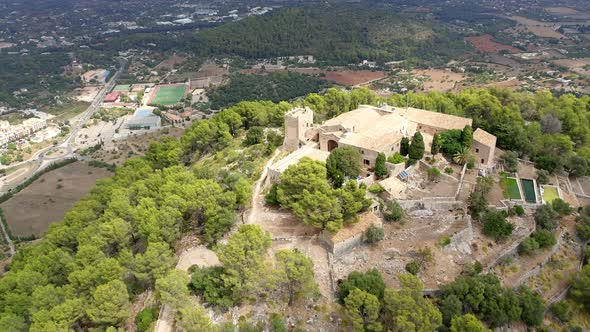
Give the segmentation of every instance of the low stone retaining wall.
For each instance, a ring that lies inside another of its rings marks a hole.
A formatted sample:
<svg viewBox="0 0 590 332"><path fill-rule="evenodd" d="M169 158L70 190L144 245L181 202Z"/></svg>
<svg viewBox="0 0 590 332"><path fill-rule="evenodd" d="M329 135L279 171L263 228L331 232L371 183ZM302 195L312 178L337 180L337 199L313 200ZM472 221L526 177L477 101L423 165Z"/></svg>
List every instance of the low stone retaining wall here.
<svg viewBox="0 0 590 332"><path fill-rule="evenodd" d="M443 198L439 198L416 200L402 200L398 201L401 207L406 210L451 210L460 209L464 207L465 203L461 201L457 201L452 198L447 197Z"/></svg>

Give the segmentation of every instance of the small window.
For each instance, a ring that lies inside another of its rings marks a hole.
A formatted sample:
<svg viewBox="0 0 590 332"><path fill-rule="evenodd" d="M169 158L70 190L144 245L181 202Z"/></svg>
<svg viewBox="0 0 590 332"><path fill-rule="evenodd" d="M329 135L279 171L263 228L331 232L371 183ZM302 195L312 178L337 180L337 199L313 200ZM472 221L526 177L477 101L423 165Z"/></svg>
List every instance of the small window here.
<svg viewBox="0 0 590 332"><path fill-rule="evenodd" d="M476 153L479 153L479 149L477 147L476 149Z"/></svg>
<svg viewBox="0 0 590 332"><path fill-rule="evenodd" d="M484 159L481 159L481 164L485 164L485 163Z"/></svg>
<svg viewBox="0 0 590 332"><path fill-rule="evenodd" d="M364 164L365 165L370 165L370 161L366 159L363 160Z"/></svg>
<svg viewBox="0 0 590 332"><path fill-rule="evenodd" d="M363 151L362 149L361 152L364 156L365 152L364 149Z"/></svg>

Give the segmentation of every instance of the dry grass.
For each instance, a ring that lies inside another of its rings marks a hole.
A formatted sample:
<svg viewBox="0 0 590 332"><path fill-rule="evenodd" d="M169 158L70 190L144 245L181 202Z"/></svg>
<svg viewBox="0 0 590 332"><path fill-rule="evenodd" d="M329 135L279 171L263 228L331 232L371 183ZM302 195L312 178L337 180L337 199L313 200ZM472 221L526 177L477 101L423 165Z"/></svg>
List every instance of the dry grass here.
<svg viewBox="0 0 590 332"><path fill-rule="evenodd" d="M82 197L87 195L98 179L112 175L106 169L90 167L85 162L76 162L49 172L43 175L33 183L10 199L0 205L3 210L12 233L16 236L42 235L47 229L51 223L61 220L66 212Z"/></svg>
<svg viewBox="0 0 590 332"><path fill-rule="evenodd" d="M564 35L556 31L556 23L548 23L534 20L519 16L511 16L509 18L517 22L531 32L539 37L548 38L555 38L557 39L566 38Z"/></svg>

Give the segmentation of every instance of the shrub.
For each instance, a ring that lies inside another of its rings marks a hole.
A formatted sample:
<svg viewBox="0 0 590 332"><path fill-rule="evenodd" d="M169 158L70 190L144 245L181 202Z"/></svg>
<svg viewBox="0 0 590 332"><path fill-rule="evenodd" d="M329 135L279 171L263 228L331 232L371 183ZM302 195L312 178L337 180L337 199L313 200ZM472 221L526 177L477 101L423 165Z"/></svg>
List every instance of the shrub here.
<svg viewBox="0 0 590 332"><path fill-rule="evenodd" d="M534 232L531 236L539 245L540 248L547 248L551 247L556 244L557 241L553 233L547 230L541 229L543 230L538 230Z"/></svg>
<svg viewBox="0 0 590 332"><path fill-rule="evenodd" d="M567 302L561 301L554 304L550 307L551 313L558 319L562 322L568 322L571 318L572 313L571 312L571 308L570 306Z"/></svg>
<svg viewBox="0 0 590 332"><path fill-rule="evenodd" d="M268 193L266 194L265 199L266 204L272 206L278 206L280 205L277 194L278 184L277 185L276 183L272 185Z"/></svg>
<svg viewBox="0 0 590 332"><path fill-rule="evenodd" d="M464 273L470 276L474 276L480 274L483 270L483 266L481 262L477 261L476 261L472 264L467 264L464 271L466 272Z"/></svg>
<svg viewBox="0 0 590 332"><path fill-rule="evenodd" d="M514 211L516 215L521 216L523 216L525 213L524 208L520 205L515 205L513 208Z"/></svg>
<svg viewBox="0 0 590 332"><path fill-rule="evenodd" d="M440 169L439 171L438 168L434 167L429 167L427 171L428 177L430 181L433 181L441 175Z"/></svg>
<svg viewBox="0 0 590 332"><path fill-rule="evenodd" d="M469 160L467 163L467 169L471 169L470 170L474 168L475 168L475 162L473 160Z"/></svg>
<svg viewBox="0 0 590 332"><path fill-rule="evenodd" d="M444 236L439 240L439 244L441 247L445 247L451 243L451 238L448 236Z"/></svg>
<svg viewBox="0 0 590 332"><path fill-rule="evenodd" d="M374 194L378 194L383 192L386 190L381 185L377 183L373 183L373 184L369 186L367 190L372 193Z"/></svg>
<svg viewBox="0 0 590 332"><path fill-rule="evenodd" d="M272 314L271 315L271 331L276 332L287 332L288 330L286 324L285 318L282 314L274 313Z"/></svg>
<svg viewBox="0 0 590 332"><path fill-rule="evenodd" d="M549 172L545 170L541 169L539 170L537 170L537 182L540 184L545 184L549 183Z"/></svg>
<svg viewBox="0 0 590 332"><path fill-rule="evenodd" d="M390 163L395 164L399 164L404 162L405 160L405 158L398 152L397 152L393 155L388 157L387 160Z"/></svg>
<svg viewBox="0 0 590 332"><path fill-rule="evenodd" d="M157 314L155 308L149 307L144 309L137 314L135 318L135 322L136 326L138 332L145 332L149 331L152 323L156 320Z"/></svg>
<svg viewBox="0 0 590 332"><path fill-rule="evenodd" d="M447 174L452 174L454 171L452 167L445 167L444 172Z"/></svg>
<svg viewBox="0 0 590 332"><path fill-rule="evenodd" d="M566 202L560 198L556 198L551 204L552 208L556 212L561 216L569 215L573 212L573 208Z"/></svg>
<svg viewBox="0 0 590 332"><path fill-rule="evenodd" d="M507 238L511 235L514 228L514 225L506 221L505 215L503 212L495 211L488 211L483 215L482 219L484 223L483 232L484 234L493 238L498 241L498 240L502 240Z"/></svg>
<svg viewBox="0 0 590 332"><path fill-rule="evenodd" d="M378 242L383 240L384 236L384 229L373 225L372 225L367 229L366 236L367 242L371 244L374 243Z"/></svg>
<svg viewBox="0 0 590 332"><path fill-rule="evenodd" d="M421 268L420 263L414 260L406 264L405 268L407 272L411 274L416 275L420 272Z"/></svg>
<svg viewBox="0 0 590 332"><path fill-rule="evenodd" d="M555 211L551 205L542 205L535 211L534 218L536 225L537 229L544 229L552 231L557 227L559 214Z"/></svg>
<svg viewBox="0 0 590 332"><path fill-rule="evenodd" d="M523 255L527 255L532 253L539 248L539 244L534 238L530 237L528 237L521 242L518 248L518 250L519 254Z"/></svg>
<svg viewBox="0 0 590 332"><path fill-rule="evenodd" d="M404 214L404 211L397 201L390 201L387 205L383 212L384 218L387 221L400 221Z"/></svg>

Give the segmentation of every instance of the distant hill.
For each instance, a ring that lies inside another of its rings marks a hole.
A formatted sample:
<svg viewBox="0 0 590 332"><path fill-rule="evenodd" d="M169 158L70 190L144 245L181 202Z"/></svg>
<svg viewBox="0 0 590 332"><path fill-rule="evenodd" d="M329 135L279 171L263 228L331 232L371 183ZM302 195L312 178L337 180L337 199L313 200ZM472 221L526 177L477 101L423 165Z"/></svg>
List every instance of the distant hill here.
<svg viewBox="0 0 590 332"><path fill-rule="evenodd" d="M344 64L357 62L364 59L383 61L406 59L414 57L424 60L445 60L464 51L469 47L460 38L440 24L425 20L399 16L393 13L390 8L380 6L340 5L333 7L329 6L285 8L269 15L252 17L196 33L197 47L209 55L238 55L248 58L265 58L278 56L311 54L326 62Z"/></svg>

